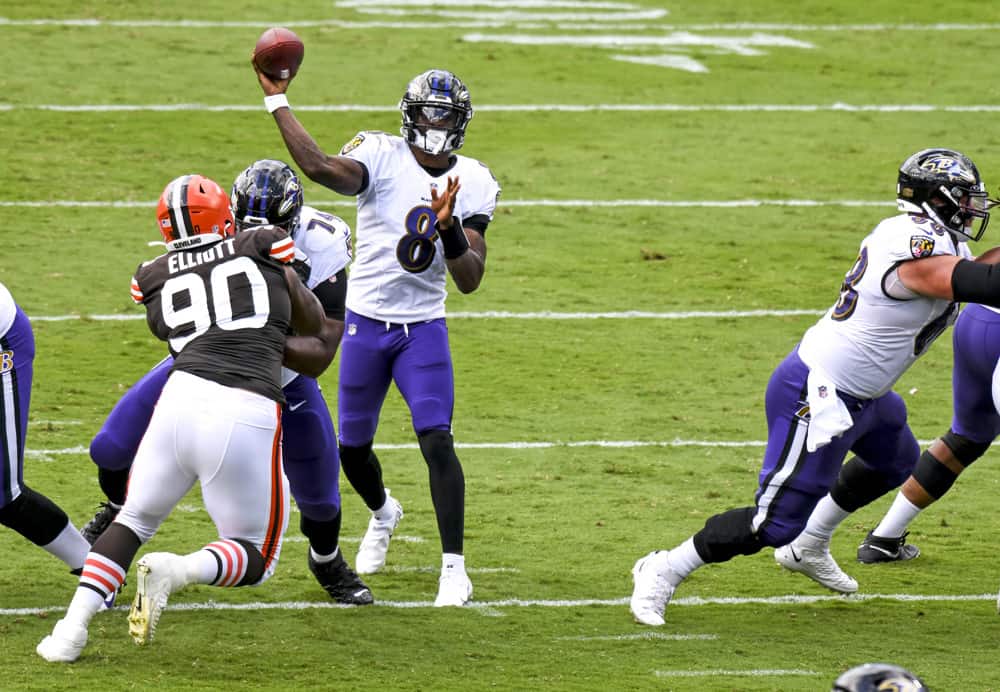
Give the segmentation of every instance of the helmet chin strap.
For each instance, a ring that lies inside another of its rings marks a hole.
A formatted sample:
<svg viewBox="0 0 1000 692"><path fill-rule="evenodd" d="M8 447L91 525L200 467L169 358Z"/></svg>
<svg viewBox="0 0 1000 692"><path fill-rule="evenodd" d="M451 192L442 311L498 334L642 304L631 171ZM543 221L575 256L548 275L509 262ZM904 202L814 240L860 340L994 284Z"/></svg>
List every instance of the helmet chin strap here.
<svg viewBox="0 0 1000 692"><path fill-rule="evenodd" d="M436 155L443 152L448 140L448 131L440 129L427 129L424 133L424 141L422 149L426 152L432 155Z"/></svg>

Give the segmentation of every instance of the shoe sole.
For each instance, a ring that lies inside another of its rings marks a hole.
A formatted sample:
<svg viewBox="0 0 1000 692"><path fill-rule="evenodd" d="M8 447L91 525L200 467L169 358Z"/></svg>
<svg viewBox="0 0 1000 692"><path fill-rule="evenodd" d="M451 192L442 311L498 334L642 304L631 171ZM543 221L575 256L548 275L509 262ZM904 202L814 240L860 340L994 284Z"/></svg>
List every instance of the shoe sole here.
<svg viewBox="0 0 1000 692"><path fill-rule="evenodd" d="M137 567L137 590L128 618L129 632L136 644L142 646L150 643L153 639L158 621L166 604L167 599L165 595L161 594L155 599L151 599L148 595L148 585L151 570L149 566L140 562Z"/></svg>
<svg viewBox="0 0 1000 692"><path fill-rule="evenodd" d="M863 555L860 548L857 555L857 562L864 564L873 564L891 562L904 562L914 559L920 555L920 550L911 544L908 544L895 555L887 552L880 548L868 546L862 546L865 550L870 551ZM913 548L913 551L907 551L906 548Z"/></svg>

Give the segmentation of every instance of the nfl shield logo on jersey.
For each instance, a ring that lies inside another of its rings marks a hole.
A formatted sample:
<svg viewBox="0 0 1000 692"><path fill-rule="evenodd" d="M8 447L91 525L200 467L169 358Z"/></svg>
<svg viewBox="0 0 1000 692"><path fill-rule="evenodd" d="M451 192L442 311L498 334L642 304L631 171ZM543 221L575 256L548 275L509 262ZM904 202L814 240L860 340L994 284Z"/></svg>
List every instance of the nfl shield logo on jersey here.
<svg viewBox="0 0 1000 692"><path fill-rule="evenodd" d="M916 259L927 257L933 253L935 243L933 239L925 236L911 236L910 242L911 254Z"/></svg>

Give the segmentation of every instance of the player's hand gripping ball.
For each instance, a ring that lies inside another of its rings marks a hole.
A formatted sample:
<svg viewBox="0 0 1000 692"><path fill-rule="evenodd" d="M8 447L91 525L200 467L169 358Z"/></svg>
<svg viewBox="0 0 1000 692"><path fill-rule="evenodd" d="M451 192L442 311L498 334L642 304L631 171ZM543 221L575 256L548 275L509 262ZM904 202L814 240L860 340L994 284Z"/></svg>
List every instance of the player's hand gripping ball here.
<svg viewBox="0 0 1000 692"><path fill-rule="evenodd" d="M253 60L258 69L270 78L279 80L288 79L295 76L302 62L304 55L304 45L301 39L292 31L286 28L276 27L267 29L257 40L253 54Z"/></svg>

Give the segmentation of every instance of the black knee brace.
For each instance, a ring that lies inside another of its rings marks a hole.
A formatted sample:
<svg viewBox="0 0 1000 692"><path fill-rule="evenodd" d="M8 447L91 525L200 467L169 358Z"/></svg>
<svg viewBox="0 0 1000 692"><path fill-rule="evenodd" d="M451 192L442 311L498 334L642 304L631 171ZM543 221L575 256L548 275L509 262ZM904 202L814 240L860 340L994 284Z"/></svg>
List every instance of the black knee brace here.
<svg viewBox="0 0 1000 692"><path fill-rule="evenodd" d="M703 528L693 536L694 545L700 557L707 563L715 563L724 562L738 555L749 555L759 552L763 546L752 529L752 520L756 510L755 506L730 510L710 517Z"/></svg>
<svg viewBox="0 0 1000 692"><path fill-rule="evenodd" d="M868 466L864 461L857 457L852 457L842 468L836 482L830 492L832 498L844 511L853 512L871 502L898 486L879 471Z"/></svg>
<svg viewBox="0 0 1000 692"><path fill-rule="evenodd" d="M45 496L27 487L22 486L22 492L15 500L0 509L0 523L14 530L38 546L44 546L54 541L70 521L65 512Z"/></svg>
<svg viewBox="0 0 1000 692"><path fill-rule="evenodd" d="M912 474L912 476L929 495L936 500L943 496L950 488L956 480L958 475L935 457L926 449L920 456Z"/></svg>
<svg viewBox="0 0 1000 692"><path fill-rule="evenodd" d="M965 467L966 467L982 456L988 450L992 443L991 442L979 443L957 434L950 429L941 437L941 441L949 448L956 459Z"/></svg>

